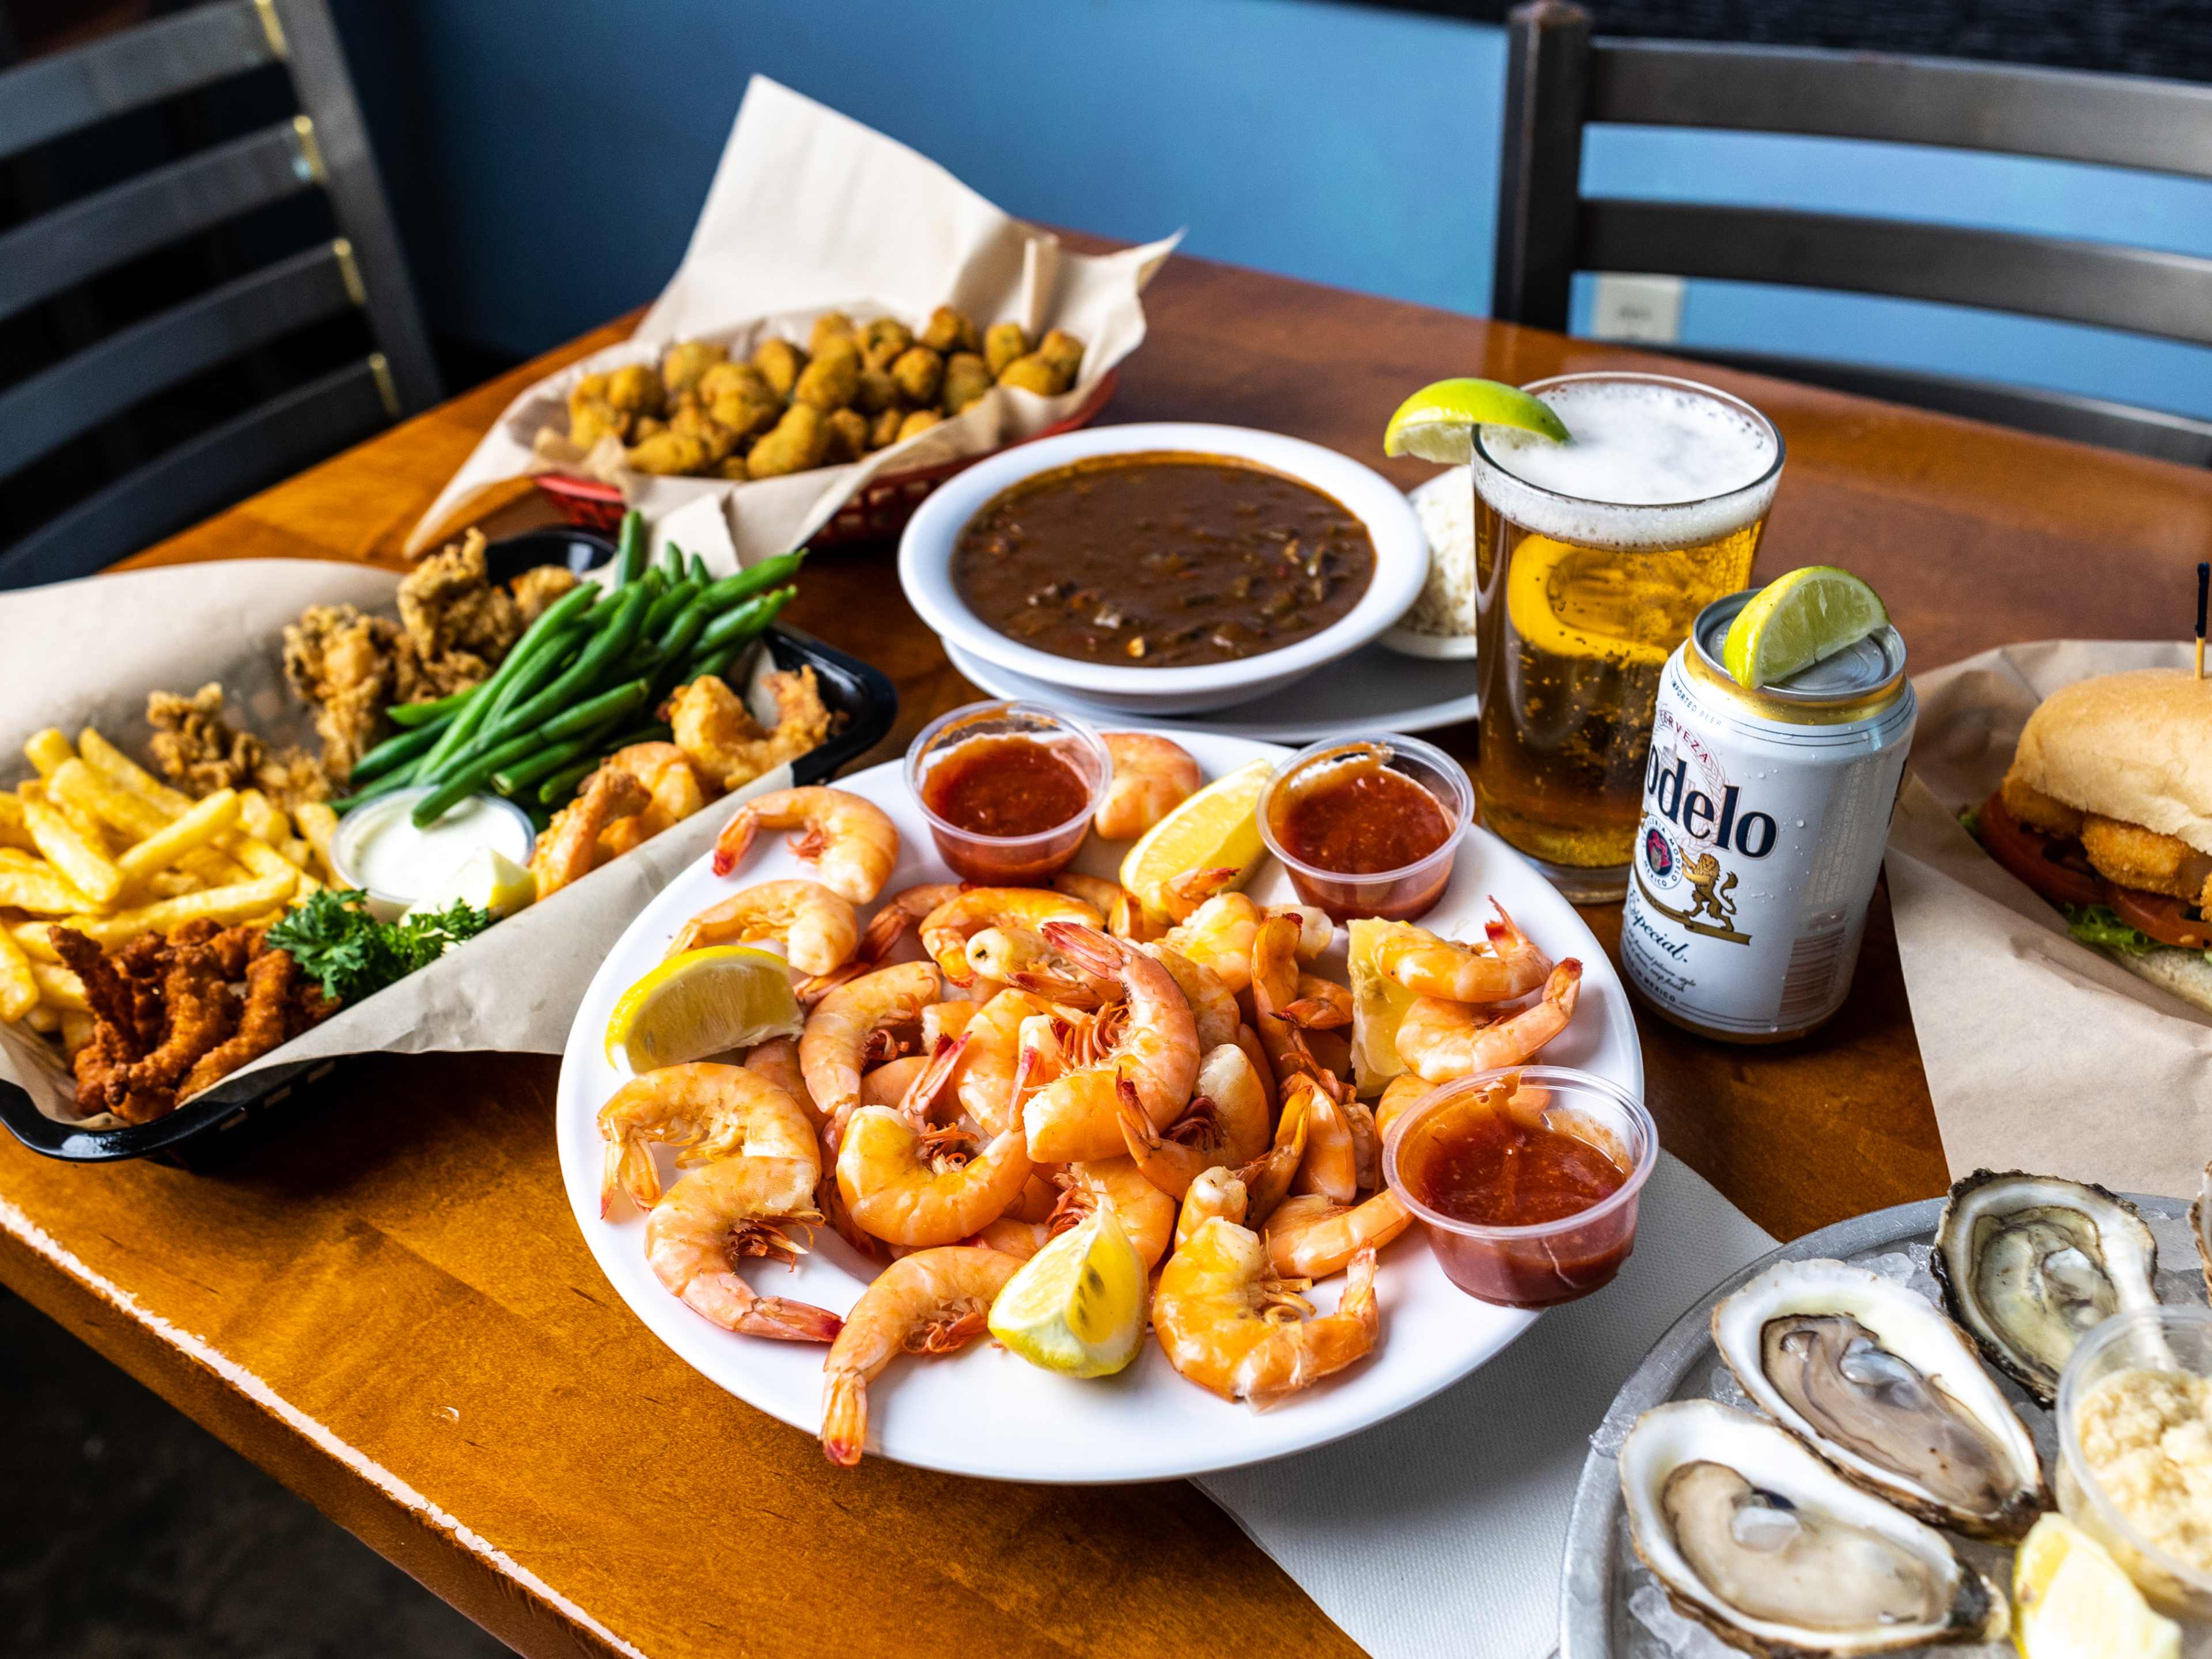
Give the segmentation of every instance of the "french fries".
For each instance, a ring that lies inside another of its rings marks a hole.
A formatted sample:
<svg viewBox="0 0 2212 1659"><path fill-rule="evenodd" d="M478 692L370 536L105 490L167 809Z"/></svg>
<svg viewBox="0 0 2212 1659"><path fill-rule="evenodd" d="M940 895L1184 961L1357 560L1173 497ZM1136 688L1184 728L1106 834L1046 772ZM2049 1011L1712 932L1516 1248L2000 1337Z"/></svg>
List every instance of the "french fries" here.
<svg viewBox="0 0 2212 1659"><path fill-rule="evenodd" d="M304 806L295 818L259 789L220 790L198 801L167 786L90 726L73 744L58 729L40 732L24 745L38 776L0 794L0 1022L59 1038L72 1057L94 1030L82 983L61 961L47 932L54 924L72 927L111 951L148 933L166 933L198 919L223 927L272 921L330 878L327 849L337 817L327 805Z"/></svg>

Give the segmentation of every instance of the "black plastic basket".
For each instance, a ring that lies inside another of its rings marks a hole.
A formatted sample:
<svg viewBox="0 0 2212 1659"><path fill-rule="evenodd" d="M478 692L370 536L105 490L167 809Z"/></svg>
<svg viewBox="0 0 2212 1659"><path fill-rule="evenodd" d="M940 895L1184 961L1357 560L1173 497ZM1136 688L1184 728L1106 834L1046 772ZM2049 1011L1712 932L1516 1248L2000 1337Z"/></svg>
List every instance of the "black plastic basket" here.
<svg viewBox="0 0 2212 1659"><path fill-rule="evenodd" d="M192 1168L204 1161L213 1139L268 1121L342 1061L321 1056L288 1066L280 1061L230 1081L218 1082L164 1116L143 1124L112 1128L87 1128L51 1119L40 1111L27 1091L0 1079L0 1124L33 1151L68 1161L92 1164L149 1157ZM842 721L826 743L793 762L794 781L801 785L825 783L880 741L891 729L898 708L896 688L881 671L798 630L772 626L763 638L778 669L813 667L824 704Z"/></svg>

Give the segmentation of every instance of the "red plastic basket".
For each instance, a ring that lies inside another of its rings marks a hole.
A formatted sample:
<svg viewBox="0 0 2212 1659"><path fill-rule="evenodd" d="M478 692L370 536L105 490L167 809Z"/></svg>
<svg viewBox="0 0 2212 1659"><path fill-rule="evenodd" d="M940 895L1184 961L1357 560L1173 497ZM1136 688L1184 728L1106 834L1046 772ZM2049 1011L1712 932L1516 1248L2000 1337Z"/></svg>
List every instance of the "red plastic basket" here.
<svg viewBox="0 0 2212 1659"><path fill-rule="evenodd" d="M939 484L997 450L872 479L810 538L815 549L896 537L923 500ZM625 509L620 489L602 481L556 473L538 475L535 484L568 522L580 527L611 532L617 529ZM1001 450L1085 427L1100 413L1115 390L1118 371L1109 370L1086 400L1069 416Z"/></svg>

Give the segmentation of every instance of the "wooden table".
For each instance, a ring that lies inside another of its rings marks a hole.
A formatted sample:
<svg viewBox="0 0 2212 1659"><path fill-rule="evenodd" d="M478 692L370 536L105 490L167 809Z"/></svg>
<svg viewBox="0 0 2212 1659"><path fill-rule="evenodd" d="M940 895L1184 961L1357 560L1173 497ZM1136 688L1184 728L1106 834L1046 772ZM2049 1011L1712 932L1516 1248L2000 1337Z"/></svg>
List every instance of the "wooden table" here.
<svg viewBox="0 0 2212 1659"><path fill-rule="evenodd" d="M963 1482L870 1460L855 1472L832 1471L813 1442L732 1400L660 1347L611 1295L567 1213L550 1130L555 1060L484 1054L359 1060L322 1086L319 1117L211 1177L146 1164L80 1170L0 1143L0 1279L510 1644L529 1653L938 1655L1215 1652L1225 1632L1259 1632L1284 1656L1358 1650L1218 1510L1185 1483L1080 1492ZM1840 562L1875 581L1923 667L2005 641L2053 635L2137 637L2176 632L2189 566L2212 541L2212 476L1719 370L1692 369L1754 400L1784 432L1790 457L1761 569ZM1656 361L1624 350L1179 258L1147 294L1152 335L1124 372L1108 419L1208 419L1281 429L1326 443L1414 483L1431 468L1381 461L1382 425L1405 392L1448 373L1510 379ZM1850 1004L1823 1033L1778 1050L1711 1046L1645 1023L1650 1102L1668 1146L1778 1236L1942 1190L1947 1177L1882 900ZM624 331L612 325L151 550L146 562L281 556L393 562L407 531L497 412L524 384ZM904 701L886 759L934 714L975 696L899 598L888 548L823 557L811 566L790 619L885 668ZM1618 908L1587 913L1610 948ZM1444 740L1471 755L1471 728Z"/></svg>

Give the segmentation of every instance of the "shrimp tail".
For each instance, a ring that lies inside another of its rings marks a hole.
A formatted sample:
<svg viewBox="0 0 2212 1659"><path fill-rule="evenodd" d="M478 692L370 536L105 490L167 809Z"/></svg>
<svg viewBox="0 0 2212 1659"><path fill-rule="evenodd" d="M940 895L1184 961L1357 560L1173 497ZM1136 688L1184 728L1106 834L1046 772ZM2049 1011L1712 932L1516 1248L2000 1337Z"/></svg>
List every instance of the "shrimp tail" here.
<svg viewBox="0 0 2212 1659"><path fill-rule="evenodd" d="M861 1461L866 1438L867 1415L865 1381L858 1376L843 1370L825 1373L823 1410L821 1438L825 1455L831 1463L844 1468L855 1467Z"/></svg>
<svg viewBox="0 0 2212 1659"><path fill-rule="evenodd" d="M717 876L726 876L742 861L749 852L758 830L758 817L750 808L741 808L732 818L716 839L711 866Z"/></svg>

